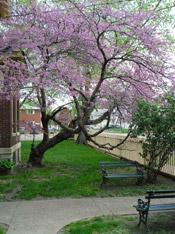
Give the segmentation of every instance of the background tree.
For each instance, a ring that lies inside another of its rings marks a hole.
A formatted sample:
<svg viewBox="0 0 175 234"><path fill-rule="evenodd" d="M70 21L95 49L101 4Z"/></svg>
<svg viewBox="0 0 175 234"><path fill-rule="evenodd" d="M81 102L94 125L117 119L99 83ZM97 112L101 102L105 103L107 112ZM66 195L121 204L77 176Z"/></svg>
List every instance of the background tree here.
<svg viewBox="0 0 175 234"><path fill-rule="evenodd" d="M101 2L97 5L93 4L85 8L79 6L73 1L69 1L74 4L76 8L80 11L84 19L89 25L90 30L100 52L98 58L100 61L98 72L98 84L90 100L95 100L98 106L108 109L109 116L106 115L107 123L105 127L94 134L90 135L84 130L87 139L92 141L97 145L101 147L103 146L96 143L92 138L107 128L109 123L111 114L115 108L130 114L134 109L135 105L135 101L140 95L149 98L155 96L156 92L159 93L157 88L165 87L166 81L165 77L168 78L168 74L164 74L167 63L167 59L165 54L164 55L161 60L159 60L161 56L159 52L154 50L154 46L160 49L160 44L165 45L164 34L160 34L155 31L162 24L158 22L159 16L157 16L157 12L161 11L162 7L160 7L162 1L156 1L150 6L151 11L148 10L148 5L142 4L135 8L128 8L127 1L122 2L110 5L109 2L103 5ZM98 94L100 89L100 99L94 95ZM121 6L126 9L123 11L121 10ZM113 149L110 145L108 149ZM166 53L164 49L162 53Z"/></svg>
<svg viewBox="0 0 175 234"><path fill-rule="evenodd" d="M138 105L137 112L133 116L132 120L133 122L132 126L135 128L132 133L132 137L137 137L138 135L142 135L146 138L143 142L143 153L139 153L145 160L145 168L147 171L147 182L152 183L156 181L157 176L162 168L172 156L175 149L175 94L169 94L162 98L162 102L156 103L154 104L144 100L138 100Z"/></svg>
<svg viewBox="0 0 175 234"><path fill-rule="evenodd" d="M7 99L10 90L17 94L17 90L24 88L32 91L32 94L26 98L30 101L35 101L41 110L41 119L43 127L43 140L37 146L32 148L29 160L30 165L41 165L44 152L58 143L72 136L76 133L82 132L87 140L91 141L101 147L105 147L111 149L118 146L107 145L103 146L94 141L93 137L105 130L109 125L111 115L114 110L128 110L125 112L131 114L136 105L136 100L140 97L152 98L156 93L166 86L166 81L171 82L174 78L169 72L171 67L167 62L167 58L170 46L165 39L163 34L158 30L158 26L156 6L151 11L142 7L135 10L128 8L128 4L123 3L122 8L120 2L116 3L116 7L110 4L89 4L89 1L82 3L77 3L73 1L60 2L60 4L52 5L42 1L38 3L31 0L29 4L20 4L16 7L12 7L11 17L7 20L1 21L1 31L0 50L19 51L26 61L27 66L19 63L10 61L8 56L4 57L4 66L0 67L4 74L4 79L1 81L4 87L0 92L7 95ZM67 107L66 103L73 103L76 109L77 115L69 124L64 124L57 116L58 113ZM50 120L55 121L63 130L52 138L49 138L48 131L48 124ZM106 125L98 131L92 134L88 133L86 127L92 125L105 121ZM92 120L91 117L93 110L102 108L106 109L105 113L101 115L98 119ZM16 71L16 76L12 76L9 71L12 69ZM49 107L54 104L58 106L53 110ZM62 101L62 105L57 104L58 99Z"/></svg>

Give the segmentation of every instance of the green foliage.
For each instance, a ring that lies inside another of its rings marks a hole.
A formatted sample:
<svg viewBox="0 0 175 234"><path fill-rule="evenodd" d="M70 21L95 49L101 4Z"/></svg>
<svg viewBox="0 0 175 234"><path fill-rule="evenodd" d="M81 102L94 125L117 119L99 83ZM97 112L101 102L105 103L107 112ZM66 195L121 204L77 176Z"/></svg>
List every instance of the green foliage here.
<svg viewBox="0 0 175 234"><path fill-rule="evenodd" d="M132 133L132 137L137 137L138 135L142 135L146 137L146 139L143 143L143 153L139 154L144 158L146 162L145 166L148 171L148 182L153 182L156 178L157 174L166 163L168 159L172 156L175 149L175 97L173 94L169 94L162 98L161 103L157 103L153 104L148 102L144 100L138 100L138 105L137 112L133 116L132 120L133 124L130 126L135 128Z"/></svg>
<svg viewBox="0 0 175 234"><path fill-rule="evenodd" d="M122 129L114 127L112 127L106 130L105 131L105 132L116 133L123 133L121 134L125 133L125 134L129 132L129 129Z"/></svg>
<svg viewBox="0 0 175 234"><path fill-rule="evenodd" d="M2 228L0 226L0 234L4 234L4 232Z"/></svg>
<svg viewBox="0 0 175 234"><path fill-rule="evenodd" d="M7 160L0 160L0 171L13 168L15 164L14 162L11 162Z"/></svg>

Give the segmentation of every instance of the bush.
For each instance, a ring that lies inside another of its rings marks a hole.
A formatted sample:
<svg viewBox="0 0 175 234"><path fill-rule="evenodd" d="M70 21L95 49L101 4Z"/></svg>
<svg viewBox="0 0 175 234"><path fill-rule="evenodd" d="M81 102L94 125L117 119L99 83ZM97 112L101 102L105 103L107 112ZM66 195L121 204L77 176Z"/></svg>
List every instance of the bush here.
<svg viewBox="0 0 175 234"><path fill-rule="evenodd" d="M10 169L14 167L15 163L16 162L12 162L8 160L0 160L0 170L1 172L10 170Z"/></svg>
<svg viewBox="0 0 175 234"><path fill-rule="evenodd" d="M137 112L133 114L132 122L133 122L132 126L134 129L132 133L132 137L136 137L139 135L143 135L147 138L143 143L142 147L144 152L139 154L145 159L146 163L145 167L147 170L147 182L155 182L157 176L162 167L164 166L173 154L173 152L175 149L175 95L169 94L162 98L161 102L153 104L148 102L144 100L138 100L138 105Z"/></svg>

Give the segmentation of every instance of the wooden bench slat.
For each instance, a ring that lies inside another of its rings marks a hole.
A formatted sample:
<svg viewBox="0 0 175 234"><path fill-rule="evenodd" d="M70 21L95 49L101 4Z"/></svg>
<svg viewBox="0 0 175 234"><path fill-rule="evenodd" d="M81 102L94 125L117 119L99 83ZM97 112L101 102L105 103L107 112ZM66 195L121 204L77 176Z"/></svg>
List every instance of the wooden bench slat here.
<svg viewBox="0 0 175 234"><path fill-rule="evenodd" d="M104 165L100 167L134 167L137 165L131 164L117 164L115 165L112 164L108 165Z"/></svg>
<svg viewBox="0 0 175 234"><path fill-rule="evenodd" d="M151 194L149 193L153 194L162 193L164 194L169 193L175 193L175 190L146 190L148 191L145 193Z"/></svg>
<svg viewBox="0 0 175 234"><path fill-rule="evenodd" d="M160 204L150 205L149 207L149 211L153 211L168 210L175 210L175 204L171 204L173 203L169 204Z"/></svg>
<svg viewBox="0 0 175 234"><path fill-rule="evenodd" d="M101 164L119 164L123 163L128 164L126 163L130 164L134 164L138 162L134 161L112 161L108 162L104 161L100 161Z"/></svg>
<svg viewBox="0 0 175 234"><path fill-rule="evenodd" d="M148 211L154 211L169 210L175 210L175 204L157 204L153 205L150 205L148 209ZM138 211L142 212L146 210L147 208L147 207L144 209L143 209L138 206L134 206L137 210Z"/></svg>
<svg viewBox="0 0 175 234"><path fill-rule="evenodd" d="M134 177L135 178L140 177L144 177L144 175L132 174L109 174L103 177L108 178L119 178L123 177L127 178L132 177L133 178Z"/></svg>
<svg viewBox="0 0 175 234"><path fill-rule="evenodd" d="M163 198L161 199L166 198L174 198L175 197L175 193L173 196L173 194L169 194L165 195L161 194L162 195L153 195L152 194L151 199L159 199ZM150 198L148 197L150 196L145 196L146 199Z"/></svg>
<svg viewBox="0 0 175 234"><path fill-rule="evenodd" d="M123 165L134 166L137 164L138 164L138 163L134 161L132 162L123 161L109 162L105 162L101 161L100 164L101 167L119 166Z"/></svg>

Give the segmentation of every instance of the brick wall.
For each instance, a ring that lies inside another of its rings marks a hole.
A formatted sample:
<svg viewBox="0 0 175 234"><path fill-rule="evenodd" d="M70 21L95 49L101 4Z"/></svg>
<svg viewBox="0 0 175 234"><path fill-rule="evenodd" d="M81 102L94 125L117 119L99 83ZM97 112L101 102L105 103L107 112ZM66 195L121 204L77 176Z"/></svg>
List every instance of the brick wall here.
<svg viewBox="0 0 175 234"><path fill-rule="evenodd" d="M13 146L19 142L19 137L17 134L18 127L17 118L17 114L19 113L16 108L13 108L13 104L17 101L10 100L6 100L4 97L3 101L1 98L0 101L0 148L8 148ZM16 112L15 117L16 115L15 119L13 119L14 113L13 115L14 110ZM16 104L15 106L17 106ZM13 134L14 132L14 136Z"/></svg>
<svg viewBox="0 0 175 234"><path fill-rule="evenodd" d="M4 99L5 100L0 100L0 148L6 148L11 147L12 143L12 102L13 101Z"/></svg>

